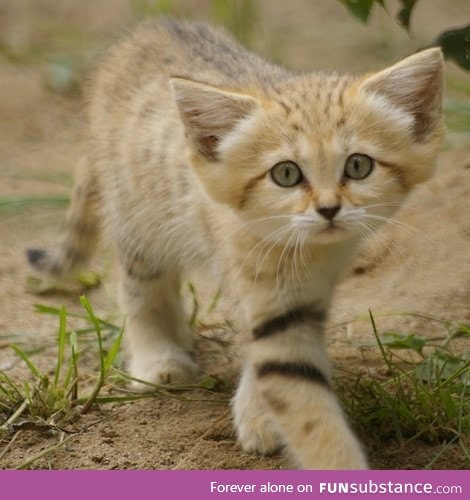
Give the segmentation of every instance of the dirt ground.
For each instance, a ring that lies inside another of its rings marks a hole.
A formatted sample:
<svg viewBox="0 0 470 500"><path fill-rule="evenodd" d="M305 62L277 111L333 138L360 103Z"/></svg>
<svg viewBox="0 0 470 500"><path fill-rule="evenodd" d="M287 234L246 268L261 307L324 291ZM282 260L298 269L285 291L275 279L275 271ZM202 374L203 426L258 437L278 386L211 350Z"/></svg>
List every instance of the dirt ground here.
<svg viewBox="0 0 470 500"><path fill-rule="evenodd" d="M80 159L80 132L83 122L80 86L97 54L134 18L139 8L152 2L119 0L26 0L18 1L0 0L0 199L27 197L54 197L69 194L74 170ZM470 137L454 116L435 177L417 189L399 215L400 224L385 228L368 246L338 288L329 320L328 340L330 353L339 374L345 369L372 374L377 360L367 349L373 339L369 322L354 320L372 309L374 313L411 312L456 321L470 321L470 219L468 211L470 196ZM186 402L164 396L127 403L103 405L67 424L67 430L76 432L66 443L34 462L32 468L109 469L254 469L289 468L287 456L261 457L245 454L236 442L227 401L236 382L240 337L235 330L215 329L199 334L197 356L206 374L215 374L227 383L227 390L216 395L196 394L202 401ZM262 0L253 2L257 12L248 42L258 51L290 67L355 71L377 69L426 45L440 32L470 20L470 5L467 0L422 0L413 18L411 38L395 24L391 16L377 9L367 28L350 17L338 2L331 0L291 0L287 2ZM0 368L13 377L26 372L8 345L14 342L30 350L39 349L32 359L46 372L54 361L57 318L36 314L32 304L66 305L69 311L80 310L76 294L33 295L25 290L28 273L23 250L30 245L51 245L58 239L66 207L39 206L0 212ZM380 447L366 441L372 467L387 469L417 469L427 466L443 446L394 441ZM0 468L14 468L58 442L58 434L25 427L6 452L2 453L13 436L0 437ZM416 317L401 315L377 318L379 330L416 331L433 339L443 333ZM470 103L470 76L447 62L448 82L447 103ZM87 295L100 315L118 321L113 278L104 284ZM210 19L212 14L209 1L174 2L174 14L192 18ZM440 469L470 468L459 447L449 447L431 466ZM96 373L97 359L84 356L84 375ZM229 298L217 310L218 316L233 320ZM390 9L393 14L396 4L392 0Z"/></svg>

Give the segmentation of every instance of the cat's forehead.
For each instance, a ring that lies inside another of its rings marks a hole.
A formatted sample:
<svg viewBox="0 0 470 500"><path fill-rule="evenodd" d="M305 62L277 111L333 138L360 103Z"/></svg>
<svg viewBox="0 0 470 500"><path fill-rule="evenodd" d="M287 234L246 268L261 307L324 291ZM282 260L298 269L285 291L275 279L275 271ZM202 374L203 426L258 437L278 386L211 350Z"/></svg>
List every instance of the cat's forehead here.
<svg viewBox="0 0 470 500"><path fill-rule="evenodd" d="M352 149L364 150L371 154L381 154L385 151L389 151L388 143L395 143L403 138L403 121L384 120L384 108L376 105L374 99L360 91L363 78L349 75L331 74L315 74L303 76L275 85L268 91L270 104L269 119L265 121L265 134L272 138L266 143L273 144L272 137L276 137L278 147L272 148L273 154L292 156L308 164L322 159L322 163L334 165L339 158L352 152ZM388 118L393 117L388 113ZM387 122L387 127L382 126Z"/></svg>
<svg viewBox="0 0 470 500"><path fill-rule="evenodd" d="M356 127L349 123L351 119L349 90L354 81L350 76L337 74L325 75L318 75L304 76L273 86L269 91L270 111L271 119L267 121L267 134L271 134L278 138L277 146L269 149L266 153L269 159L267 163L274 161L279 157L294 158L306 165L319 163L335 165L335 159L342 154L349 143L356 138Z"/></svg>
<svg viewBox="0 0 470 500"><path fill-rule="evenodd" d="M275 85L267 91L269 100L276 104L276 111L280 118L284 118L292 124L293 128L304 129L317 128L319 119L323 128L326 124L325 121L338 118L347 105L348 92L354 79L347 75L331 74L315 74L302 76Z"/></svg>

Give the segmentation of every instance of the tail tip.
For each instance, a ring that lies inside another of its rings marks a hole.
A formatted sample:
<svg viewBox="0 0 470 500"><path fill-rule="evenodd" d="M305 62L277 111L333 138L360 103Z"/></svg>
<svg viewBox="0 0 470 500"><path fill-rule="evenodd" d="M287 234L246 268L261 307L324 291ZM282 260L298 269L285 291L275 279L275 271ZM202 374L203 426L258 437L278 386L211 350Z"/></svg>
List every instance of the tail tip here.
<svg viewBox="0 0 470 500"><path fill-rule="evenodd" d="M34 268L39 269L43 268L47 259L47 253L44 249L30 248L26 250L26 254L28 261Z"/></svg>

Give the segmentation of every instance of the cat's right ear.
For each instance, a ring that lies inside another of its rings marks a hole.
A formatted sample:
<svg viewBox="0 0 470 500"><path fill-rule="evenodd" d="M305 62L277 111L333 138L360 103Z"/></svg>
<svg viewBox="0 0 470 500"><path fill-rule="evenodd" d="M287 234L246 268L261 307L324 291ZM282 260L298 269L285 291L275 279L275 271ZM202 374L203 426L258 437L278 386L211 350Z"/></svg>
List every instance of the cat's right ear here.
<svg viewBox="0 0 470 500"><path fill-rule="evenodd" d="M217 148L221 140L236 127L239 122L248 117L258 104L256 100L251 96L235 92L223 90L212 86L177 77L173 77L169 80L179 112L187 133L198 153L210 160L217 160Z"/></svg>
<svg viewBox="0 0 470 500"><path fill-rule="evenodd" d="M413 120L413 134L417 140L423 139L439 122L442 116L443 82L443 58L441 50L437 48L431 48L413 55L388 68L365 79L361 86L363 91L370 92L383 97L389 105L405 111Z"/></svg>

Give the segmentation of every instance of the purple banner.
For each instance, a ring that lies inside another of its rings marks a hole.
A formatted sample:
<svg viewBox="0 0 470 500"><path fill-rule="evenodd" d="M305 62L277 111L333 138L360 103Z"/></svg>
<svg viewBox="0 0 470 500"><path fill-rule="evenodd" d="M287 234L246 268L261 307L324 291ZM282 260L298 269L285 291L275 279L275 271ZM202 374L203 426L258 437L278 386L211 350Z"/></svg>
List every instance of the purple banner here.
<svg viewBox="0 0 470 500"><path fill-rule="evenodd" d="M470 471L234 471L0 471L0 498L16 500L104 500L163 499L229 500L236 498L256 500L261 499L322 499L335 498L339 499L358 498L387 498L424 499L429 496L463 500L470 498Z"/></svg>

